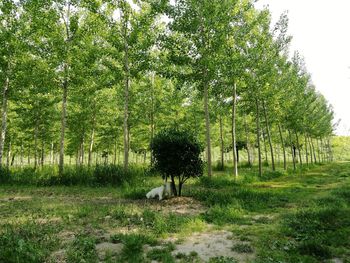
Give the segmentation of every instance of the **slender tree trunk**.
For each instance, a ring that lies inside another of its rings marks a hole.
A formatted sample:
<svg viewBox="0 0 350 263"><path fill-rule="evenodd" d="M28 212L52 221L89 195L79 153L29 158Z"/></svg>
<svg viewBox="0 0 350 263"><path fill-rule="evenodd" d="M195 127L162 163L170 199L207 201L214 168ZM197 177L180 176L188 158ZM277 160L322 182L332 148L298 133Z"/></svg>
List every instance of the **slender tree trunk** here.
<svg viewBox="0 0 350 263"><path fill-rule="evenodd" d="M12 156L10 166L14 166L15 160L15 159L17 152L14 152Z"/></svg>
<svg viewBox="0 0 350 263"><path fill-rule="evenodd" d="M305 151L306 163L308 167L309 165L308 153L307 138L305 134Z"/></svg>
<svg viewBox="0 0 350 263"><path fill-rule="evenodd" d="M11 152L12 145L11 140L9 142L7 154L7 158L6 163L8 169L10 166Z"/></svg>
<svg viewBox="0 0 350 263"><path fill-rule="evenodd" d="M310 163L313 164L314 162L313 155L314 153L312 147L310 138L309 134L306 135L308 147L310 152Z"/></svg>
<svg viewBox="0 0 350 263"><path fill-rule="evenodd" d="M245 131L246 147L247 151L248 165L251 166L252 166L252 161L250 151L249 137L248 132L248 128L247 124L246 115L244 115L244 119Z"/></svg>
<svg viewBox="0 0 350 263"><path fill-rule="evenodd" d="M282 125L278 124L279 131L281 143L283 154L283 166L285 171L287 168L286 156L286 152L284 142L283 135L282 131L281 126Z"/></svg>
<svg viewBox="0 0 350 263"><path fill-rule="evenodd" d="M68 83L68 78L67 73L65 73L66 75L63 83L62 102L62 106L61 125L61 129L60 146L59 165L59 175L62 176L64 167L64 149L65 139L66 119L67 103ZM67 65L65 65L65 71L67 71Z"/></svg>
<svg viewBox="0 0 350 263"><path fill-rule="evenodd" d="M221 158L220 162L221 170L225 169L224 168L224 148L223 131L223 125L222 116L220 113L219 120L219 124L220 128L219 126L220 132L220 152Z"/></svg>
<svg viewBox="0 0 350 263"><path fill-rule="evenodd" d="M7 124L8 104L8 95L9 83L9 79L10 78L6 77L3 89L3 95L2 93L3 98L2 103L2 122L0 136L0 166L2 166L2 163L4 148L5 141L7 129Z"/></svg>
<svg viewBox="0 0 350 263"><path fill-rule="evenodd" d="M320 149L319 140L320 139L316 138L317 153L317 154L319 162L320 163L324 162L323 161L321 158Z"/></svg>
<svg viewBox="0 0 350 263"><path fill-rule="evenodd" d="M54 162L54 144L55 143L51 142L50 157L50 165L52 166Z"/></svg>
<svg viewBox="0 0 350 263"><path fill-rule="evenodd" d="M270 149L271 157L272 170L275 171L275 165L274 154L272 142L271 137L269 125L269 122L267 114L265 101L263 101L263 107L265 119L267 132L268 137L268 141Z"/></svg>
<svg viewBox="0 0 350 263"><path fill-rule="evenodd" d="M265 156L265 161L267 165L268 163L268 157L266 143L266 135L264 129L262 129L263 137L264 150Z"/></svg>
<svg viewBox="0 0 350 263"><path fill-rule="evenodd" d="M313 141L313 140L310 136L310 140L313 151L314 159L315 164L317 164L316 152L315 147Z"/></svg>
<svg viewBox="0 0 350 263"><path fill-rule="evenodd" d="M92 156L94 143L95 129L95 115L93 118L93 125L90 137L89 149L88 154L88 165L90 168L92 161Z"/></svg>
<svg viewBox="0 0 350 263"><path fill-rule="evenodd" d="M38 141L37 143L38 135L38 124L37 121L35 125L34 136L34 169L36 169L38 164L38 149L37 151L38 145Z"/></svg>
<svg viewBox="0 0 350 263"><path fill-rule="evenodd" d="M21 143L20 156L20 167L22 168L24 164L24 158L23 160L24 156L24 152L23 139Z"/></svg>
<svg viewBox="0 0 350 263"><path fill-rule="evenodd" d="M45 144L44 145L44 141L42 138L41 151L41 167L45 166L44 165L45 159L45 152L44 148Z"/></svg>
<svg viewBox="0 0 350 263"><path fill-rule="evenodd" d="M151 105L150 122L150 140L152 143L154 136L154 117L155 111L154 94L154 85L155 73L152 73L151 80ZM154 162L153 156L151 153L151 166L153 166Z"/></svg>
<svg viewBox="0 0 350 263"><path fill-rule="evenodd" d="M232 107L232 142L233 160L233 173L236 180L238 177L238 164L236 138L236 101L237 103L236 96L236 83L234 83L233 88L233 92L232 96L233 100Z"/></svg>
<svg viewBox="0 0 350 263"><path fill-rule="evenodd" d="M333 157L333 152L330 140L330 138L328 138L328 144L329 152L330 160L332 163L334 158Z"/></svg>
<svg viewBox="0 0 350 263"><path fill-rule="evenodd" d="M298 134L295 130L295 132L297 143L298 154L299 156L300 166L302 166L302 158L300 146Z"/></svg>
<svg viewBox="0 0 350 263"><path fill-rule="evenodd" d="M128 34L128 24L129 20L127 16L129 15L124 12L123 23L123 27L124 49L124 75L125 73L124 80L124 121L123 125L124 147L124 170L126 171L128 170L129 160L129 124L128 120L129 116L129 92L130 80L129 57Z"/></svg>
<svg viewBox="0 0 350 263"><path fill-rule="evenodd" d="M257 98L256 101L256 127L257 131L256 132L257 136L258 150L258 157L259 173L260 178L262 175L262 166L261 153L260 136L260 115L259 102Z"/></svg>
<svg viewBox="0 0 350 263"><path fill-rule="evenodd" d="M295 149L294 151L295 147L293 143L291 133L289 129L288 130L289 138L290 140L291 150L293 165L294 172L296 169L296 160Z"/></svg>
<svg viewBox="0 0 350 263"><path fill-rule="evenodd" d="M116 165L117 157L117 136L115 139L114 148L114 152L113 165Z"/></svg>
<svg viewBox="0 0 350 263"><path fill-rule="evenodd" d="M30 164L30 145L28 145L28 158L27 161L29 167Z"/></svg>
<svg viewBox="0 0 350 263"><path fill-rule="evenodd" d="M85 145L84 133L83 136L80 149L80 156L81 160L80 164L83 165L84 165L84 147L85 149L84 145Z"/></svg>
<svg viewBox="0 0 350 263"><path fill-rule="evenodd" d="M211 154L211 149L210 130L210 123L209 108L208 103L209 105L208 98L208 83L205 83L204 86L204 110L205 114L206 130L206 135L207 153L207 158L208 172L208 176L211 177L212 173Z"/></svg>

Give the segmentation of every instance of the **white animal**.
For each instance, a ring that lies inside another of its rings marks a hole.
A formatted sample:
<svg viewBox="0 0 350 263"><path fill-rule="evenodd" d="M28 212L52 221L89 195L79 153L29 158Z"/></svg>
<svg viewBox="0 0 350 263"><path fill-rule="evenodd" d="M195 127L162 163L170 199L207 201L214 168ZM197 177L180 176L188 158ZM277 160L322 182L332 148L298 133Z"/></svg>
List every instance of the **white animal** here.
<svg viewBox="0 0 350 263"><path fill-rule="evenodd" d="M146 194L147 199L154 198L158 196L159 200L162 200L164 196L171 196L172 191L171 190L171 186L169 182L161 186L153 189Z"/></svg>

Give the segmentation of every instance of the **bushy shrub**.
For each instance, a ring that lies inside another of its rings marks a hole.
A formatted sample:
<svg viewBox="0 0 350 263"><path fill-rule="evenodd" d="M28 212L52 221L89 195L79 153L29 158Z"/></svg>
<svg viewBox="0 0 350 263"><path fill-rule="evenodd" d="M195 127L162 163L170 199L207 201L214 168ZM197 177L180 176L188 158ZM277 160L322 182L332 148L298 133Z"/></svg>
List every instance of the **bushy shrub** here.
<svg viewBox="0 0 350 263"><path fill-rule="evenodd" d="M182 185L186 182L185 181L191 177L197 177L203 175L203 163L200 157L200 153L202 152L202 147L193 135L187 132L174 129L167 129L156 135L151 144L151 149L155 162L155 167L165 178L170 177L173 185L174 194L177 195L177 191L175 183L175 178L177 178L179 182L178 195L181 196Z"/></svg>
<svg viewBox="0 0 350 263"><path fill-rule="evenodd" d="M0 183L5 183L9 182L11 177L10 175L10 171L5 167L0 166Z"/></svg>

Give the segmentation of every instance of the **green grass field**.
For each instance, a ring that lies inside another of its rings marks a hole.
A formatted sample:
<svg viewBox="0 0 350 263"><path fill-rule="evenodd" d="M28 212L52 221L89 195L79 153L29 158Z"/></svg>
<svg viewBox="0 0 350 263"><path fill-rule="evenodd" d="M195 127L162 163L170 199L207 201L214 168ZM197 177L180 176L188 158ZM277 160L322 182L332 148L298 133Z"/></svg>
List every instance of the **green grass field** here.
<svg viewBox="0 0 350 263"><path fill-rule="evenodd" d="M66 187L4 186L0 186L0 262L178 262L350 262L350 163L333 163L314 167L297 174L289 175L281 173L259 180L248 170L242 170L240 179L236 182L223 172L217 172L212 179L204 177L199 180L193 180L184 186L184 197L167 199L162 201L144 199L145 193L151 188L161 184L161 178L149 177L142 179L137 187L128 186L118 187L90 187L74 186Z"/></svg>

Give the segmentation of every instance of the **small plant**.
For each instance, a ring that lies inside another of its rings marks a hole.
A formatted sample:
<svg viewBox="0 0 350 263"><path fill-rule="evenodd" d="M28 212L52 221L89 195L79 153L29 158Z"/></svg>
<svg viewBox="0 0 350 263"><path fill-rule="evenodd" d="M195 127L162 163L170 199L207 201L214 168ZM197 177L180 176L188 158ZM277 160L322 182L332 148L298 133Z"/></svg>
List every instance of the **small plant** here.
<svg viewBox="0 0 350 263"><path fill-rule="evenodd" d="M163 131L156 135L151 144L151 149L155 162L155 168L162 174L165 179L170 177L172 183L174 195L177 196L177 195L181 196L182 188L183 184L191 177L200 177L203 173L203 163L200 157L202 150L201 146L194 136L186 132L173 129L169 129ZM178 192L175 183L175 178L177 178L179 183L178 186Z"/></svg>
<svg viewBox="0 0 350 263"><path fill-rule="evenodd" d="M69 248L67 252L67 256L68 262L96 262L98 258L97 253L95 247L96 241L94 237L89 236L85 234L79 234L75 239L72 244Z"/></svg>
<svg viewBox="0 0 350 263"><path fill-rule="evenodd" d="M253 253L253 249L249 244L241 243L240 243L235 245L232 248L233 251L240 253Z"/></svg>

